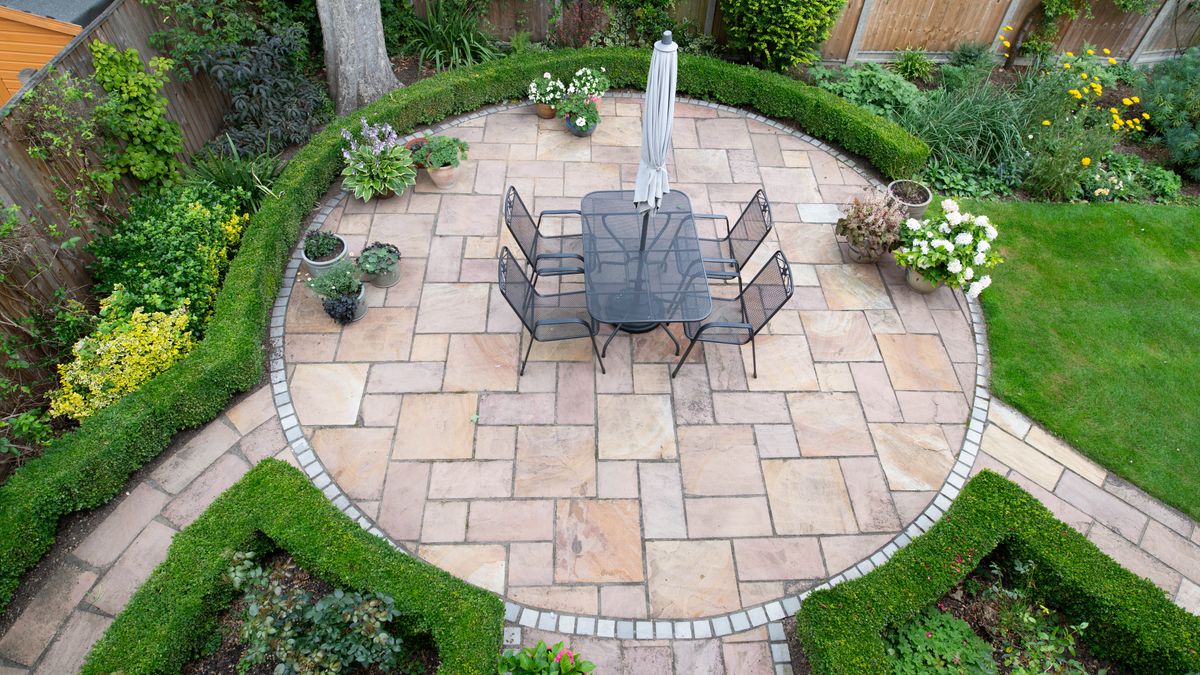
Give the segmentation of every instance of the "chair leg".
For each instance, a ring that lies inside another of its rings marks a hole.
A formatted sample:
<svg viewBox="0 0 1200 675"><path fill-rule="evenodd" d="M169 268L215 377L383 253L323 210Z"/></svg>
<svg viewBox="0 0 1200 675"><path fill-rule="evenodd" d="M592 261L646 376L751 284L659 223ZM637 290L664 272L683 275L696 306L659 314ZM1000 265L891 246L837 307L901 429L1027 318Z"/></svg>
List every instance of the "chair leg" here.
<svg viewBox="0 0 1200 675"><path fill-rule="evenodd" d="M678 341L669 329L667 323L661 323L657 326L665 332L674 344L674 355L679 356L679 351L680 345Z"/></svg>
<svg viewBox="0 0 1200 675"><path fill-rule="evenodd" d="M757 365L756 356L755 339L753 335L752 335L750 340L752 349L753 376L756 380L757 376Z"/></svg>
<svg viewBox="0 0 1200 675"><path fill-rule="evenodd" d="M671 374L672 379L676 376L684 362L685 362L697 341L693 338Z"/></svg>
<svg viewBox="0 0 1200 675"><path fill-rule="evenodd" d="M533 344L536 341L531 332L531 337L530 342L525 352L524 358L522 360L520 365L519 376L523 376L523 373L527 364L529 356L531 352ZM521 335L523 336L523 332Z"/></svg>
<svg viewBox="0 0 1200 675"><path fill-rule="evenodd" d="M606 374L606 369L605 369L601 355L598 349L595 337L595 333L589 336L594 353L601 368L602 374Z"/></svg>

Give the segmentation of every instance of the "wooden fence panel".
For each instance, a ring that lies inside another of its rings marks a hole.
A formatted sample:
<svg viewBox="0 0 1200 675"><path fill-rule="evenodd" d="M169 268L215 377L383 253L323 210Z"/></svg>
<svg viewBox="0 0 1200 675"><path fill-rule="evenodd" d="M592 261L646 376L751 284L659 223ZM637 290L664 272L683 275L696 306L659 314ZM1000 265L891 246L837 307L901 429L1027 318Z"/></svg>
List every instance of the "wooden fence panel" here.
<svg viewBox="0 0 1200 675"><path fill-rule="evenodd" d="M1111 0L1102 0L1095 5L1092 18L1081 18L1069 24L1060 34L1058 46L1060 51L1081 52L1086 44L1101 48L1109 48L1117 58L1127 59L1132 55L1140 40L1154 20L1158 6L1146 15L1125 12L1116 7Z"/></svg>
<svg viewBox="0 0 1200 675"><path fill-rule="evenodd" d="M521 31L530 31L532 40L539 41L546 39L548 34L549 22L553 7L552 0L491 0L486 20L499 39L508 40L514 34Z"/></svg>
<svg viewBox="0 0 1200 675"><path fill-rule="evenodd" d="M1008 0L973 0L967 3L960 0L876 0L872 7L863 40L859 47L861 52L890 52L918 46L928 51L948 51L961 42L974 41L991 42L1008 6Z"/></svg>
<svg viewBox="0 0 1200 675"><path fill-rule="evenodd" d="M7 322L50 304L57 292L86 290L90 285L85 256L77 251L62 251L47 230L47 223L65 231L66 215L54 196L55 174L71 170L67 167L49 165L29 157L10 111L18 104L17 95L0 112L0 207L16 203L26 215L33 215L37 222L31 226L27 250L32 264L8 271L0 298L0 332L14 333ZM146 62L159 53L149 46L149 35L161 27L164 18L158 11L135 0L116 0L23 87L22 92L38 85L51 66L83 76L95 73L88 45L97 38L122 49L134 47ZM168 101L167 115L180 125L185 151L189 154L200 149L219 132L229 101L210 78L202 75L184 84L173 77L162 90ZM64 233L80 237L82 246L94 237L94 227Z"/></svg>
<svg viewBox="0 0 1200 675"><path fill-rule="evenodd" d="M820 54L823 60L830 61L845 61L863 8L864 0L848 0L841 14L831 30L829 38L823 43Z"/></svg>
<svg viewBox="0 0 1200 675"><path fill-rule="evenodd" d="M1185 11L1177 4L1176 11L1167 17L1161 30L1157 36L1151 36L1151 40L1147 46L1146 53L1152 55L1158 52L1168 52L1181 50L1200 45L1200 10Z"/></svg>

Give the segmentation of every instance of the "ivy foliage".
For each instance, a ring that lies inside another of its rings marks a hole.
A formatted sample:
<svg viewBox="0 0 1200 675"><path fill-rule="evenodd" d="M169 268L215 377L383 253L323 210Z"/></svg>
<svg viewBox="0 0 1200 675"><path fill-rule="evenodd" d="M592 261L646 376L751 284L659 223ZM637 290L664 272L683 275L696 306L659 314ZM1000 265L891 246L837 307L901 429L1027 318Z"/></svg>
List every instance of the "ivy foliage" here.
<svg viewBox="0 0 1200 675"><path fill-rule="evenodd" d="M250 41L264 28L286 22L289 17L288 8L279 0L142 0L143 4L155 7L164 15L164 27L150 36L150 45L183 66L177 77L185 81L201 70L206 55L223 46L244 44Z"/></svg>
<svg viewBox="0 0 1200 675"><path fill-rule="evenodd" d="M725 0L721 5L730 47L749 56L751 60L773 70L786 70L798 64L815 62L818 57L816 49L828 36L844 5L846 0Z"/></svg>
<svg viewBox="0 0 1200 675"><path fill-rule="evenodd" d="M178 124L166 116L167 101L161 91L174 64L169 58L157 57L151 59L148 70L135 49L131 48L121 52L111 45L98 40L89 44L95 69L95 80L108 94L95 110L97 120L109 137L104 149L106 173L105 178L109 191L119 178L126 173L152 186L160 186L178 179L179 163L175 156L183 151L182 138Z"/></svg>

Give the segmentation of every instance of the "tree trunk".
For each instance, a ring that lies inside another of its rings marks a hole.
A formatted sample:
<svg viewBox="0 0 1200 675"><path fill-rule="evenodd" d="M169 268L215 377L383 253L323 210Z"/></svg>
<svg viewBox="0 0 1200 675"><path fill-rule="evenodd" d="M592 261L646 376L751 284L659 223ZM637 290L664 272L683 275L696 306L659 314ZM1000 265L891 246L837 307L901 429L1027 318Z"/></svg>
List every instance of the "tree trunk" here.
<svg viewBox="0 0 1200 675"><path fill-rule="evenodd" d="M343 115L382 96L401 85L395 77L386 53L379 0L316 0L322 31L328 84L338 115Z"/></svg>

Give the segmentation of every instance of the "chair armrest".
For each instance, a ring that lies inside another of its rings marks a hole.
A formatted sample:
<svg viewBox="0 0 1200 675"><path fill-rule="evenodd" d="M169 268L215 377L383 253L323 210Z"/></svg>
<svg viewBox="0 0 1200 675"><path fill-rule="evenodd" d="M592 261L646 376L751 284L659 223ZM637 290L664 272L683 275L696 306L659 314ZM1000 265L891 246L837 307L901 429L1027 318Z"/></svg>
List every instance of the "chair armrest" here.
<svg viewBox="0 0 1200 675"><path fill-rule="evenodd" d="M693 218L715 220L723 220L726 225L726 237L722 239L722 241L728 239L731 235L731 225L728 216L717 214L697 214L693 213Z"/></svg>
<svg viewBox="0 0 1200 675"><path fill-rule="evenodd" d="M570 274L585 274L585 270L581 267L555 267L551 268L545 268L537 271L539 276L552 276Z"/></svg>
<svg viewBox="0 0 1200 675"><path fill-rule="evenodd" d="M577 215L581 217L582 215L581 211L577 209L551 209L542 211L538 214L537 226L540 231L540 225L543 217L547 215L555 216L570 215Z"/></svg>
<svg viewBox="0 0 1200 675"><path fill-rule="evenodd" d="M738 329L743 329L752 332L754 327L747 323L721 322L703 323L696 333L695 340L702 340L702 336L705 331L711 328Z"/></svg>
<svg viewBox="0 0 1200 675"><path fill-rule="evenodd" d="M584 258L581 254L567 253L551 253L540 253L535 256L535 262L544 259L576 259L582 262Z"/></svg>
<svg viewBox="0 0 1200 675"><path fill-rule="evenodd" d="M586 328L590 335L595 335L592 324L578 317L569 317L571 318L551 319L545 319L534 322L533 332L534 334L538 328L542 326L565 325L577 324Z"/></svg>
<svg viewBox="0 0 1200 675"><path fill-rule="evenodd" d="M710 262L715 263L728 264L736 266L737 262L731 258L702 258L702 262Z"/></svg>

